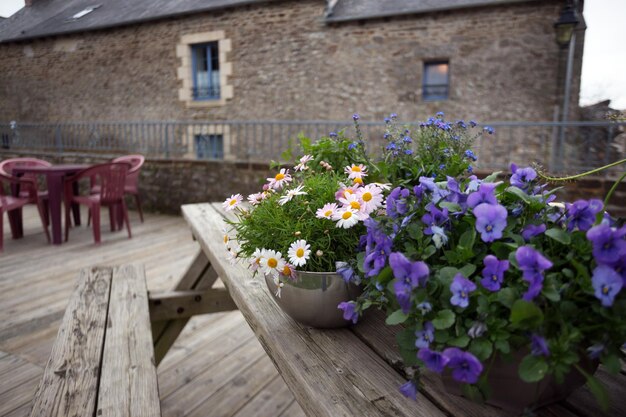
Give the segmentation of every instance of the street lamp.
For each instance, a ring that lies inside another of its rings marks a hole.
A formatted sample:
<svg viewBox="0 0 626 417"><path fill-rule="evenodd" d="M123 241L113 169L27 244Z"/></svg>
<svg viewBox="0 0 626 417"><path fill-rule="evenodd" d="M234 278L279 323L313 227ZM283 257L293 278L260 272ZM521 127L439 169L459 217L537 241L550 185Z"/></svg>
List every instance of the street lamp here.
<svg viewBox="0 0 626 417"><path fill-rule="evenodd" d="M564 95L560 130L558 146L559 159L557 159L555 154L554 162L559 161L559 164L563 162L562 154L564 145L565 125L568 119L568 114L570 98L572 71L576 38L575 29L579 22L575 8L569 1L562 9L559 18L554 24L556 35L556 43L563 49L568 47L568 53L565 80Z"/></svg>

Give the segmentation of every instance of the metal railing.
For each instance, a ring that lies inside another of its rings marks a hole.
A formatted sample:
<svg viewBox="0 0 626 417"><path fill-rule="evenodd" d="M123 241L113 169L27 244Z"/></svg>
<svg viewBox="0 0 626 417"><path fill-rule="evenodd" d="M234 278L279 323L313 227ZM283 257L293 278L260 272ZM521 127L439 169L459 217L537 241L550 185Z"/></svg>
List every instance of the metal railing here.
<svg viewBox="0 0 626 417"><path fill-rule="evenodd" d="M299 133L314 139L345 128L350 136L354 134L352 122L328 121L231 121L197 122L164 121L160 122L85 122L48 124L12 122L0 124L0 148L60 153L73 152L104 153L108 154L141 153L150 157L173 158L213 159L259 162L279 159L281 152L290 146L296 147ZM476 169L505 169L513 162L520 164L538 163L551 172L579 172L601 166L626 157L626 122L497 122L487 124L495 128L494 135L484 134L473 147L479 158ZM375 153L384 146L385 123L376 122L359 122L368 150ZM414 131L419 123L409 123Z"/></svg>

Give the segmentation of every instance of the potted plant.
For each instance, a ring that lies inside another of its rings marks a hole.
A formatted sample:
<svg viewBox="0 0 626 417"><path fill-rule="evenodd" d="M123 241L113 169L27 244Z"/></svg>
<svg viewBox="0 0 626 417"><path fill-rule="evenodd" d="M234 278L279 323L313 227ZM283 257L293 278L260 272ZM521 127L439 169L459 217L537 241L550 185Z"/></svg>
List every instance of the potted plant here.
<svg viewBox="0 0 626 417"><path fill-rule="evenodd" d="M233 195L223 203L224 209L235 214L235 219L228 222L234 237L225 236L225 242L231 258L244 260L254 273L263 275L274 298L287 314L299 322L316 327L340 327L350 323L336 307L353 299L360 293L356 279L345 266L344 260L352 258L357 250L360 236L365 232L364 221L381 207L384 200L384 185L372 182L371 164L367 157L358 126L358 115L353 115L357 130L357 141L346 137L343 132L333 132L314 143L303 137L299 137L304 154L292 168L275 164L278 172L267 180L260 192L247 196L248 205L243 205L243 195ZM282 155L288 160L292 159L291 152Z"/></svg>
<svg viewBox="0 0 626 417"><path fill-rule="evenodd" d="M464 122L450 124L440 115L422 125L421 143L413 144L411 156L416 161L393 160L399 139L391 133L383 171L403 173L394 177L395 185L386 200L386 214L366 220L365 249L356 259L365 290L358 300L342 307L356 317L371 306L386 310L388 325L403 325L397 340L405 364L440 373L450 390L506 407L520 408L545 404L562 398L585 381L601 403L605 404L606 394L593 373L599 362L610 372L619 372L622 345L626 339L626 292L621 289L626 283L626 227L619 225L605 213L601 200L580 200L570 204L555 204L555 190L549 190L536 169L512 167L508 179L495 172L482 180L459 170L466 162L462 158L450 159L449 132L456 128L467 129ZM415 397L419 383L419 372L400 389L408 396ZM463 153L472 160L476 157L468 146Z"/></svg>

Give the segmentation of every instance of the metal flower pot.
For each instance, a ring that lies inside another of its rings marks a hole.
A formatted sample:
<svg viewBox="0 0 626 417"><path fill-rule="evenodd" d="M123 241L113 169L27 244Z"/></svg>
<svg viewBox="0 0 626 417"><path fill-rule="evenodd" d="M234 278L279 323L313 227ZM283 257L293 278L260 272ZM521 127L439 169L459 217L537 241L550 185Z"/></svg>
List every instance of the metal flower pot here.
<svg viewBox="0 0 626 417"><path fill-rule="evenodd" d="M571 393L585 384L586 378L574 368L565 376L562 384L558 384L552 375L547 376L542 380L536 383L528 383L521 380L518 374L518 367L524 357L529 353L526 348L513 354L510 360L504 360L499 354L494 360L487 378L492 395L485 402L515 413L519 413L527 407L538 408L560 401L568 397ZM449 372L445 372L442 377L444 386L448 392L457 395L462 395L462 384L452 378ZM588 373L593 374L599 365L598 361L593 361L584 356L578 364ZM487 359L485 363L487 367L491 359Z"/></svg>
<svg viewBox="0 0 626 417"><path fill-rule="evenodd" d="M338 304L342 302L356 299L362 291L360 287L351 283L346 283L340 275L334 272L308 272L296 271L297 279L287 281L281 290L280 297L276 295L277 287L271 276L265 276L266 283L274 299L284 312L299 323L316 328L335 328L348 326L351 322L343 319L343 311L338 308Z"/></svg>

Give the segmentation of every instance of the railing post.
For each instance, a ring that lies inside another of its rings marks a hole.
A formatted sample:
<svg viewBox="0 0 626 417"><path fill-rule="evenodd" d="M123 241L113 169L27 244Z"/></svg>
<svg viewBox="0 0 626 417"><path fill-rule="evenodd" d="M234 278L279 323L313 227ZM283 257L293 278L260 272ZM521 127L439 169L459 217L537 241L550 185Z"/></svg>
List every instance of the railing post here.
<svg viewBox="0 0 626 417"><path fill-rule="evenodd" d="M164 143L164 151L166 160L168 158L169 158L170 153L169 146L169 138L168 131L169 131L167 123L163 126L165 126Z"/></svg>
<svg viewBox="0 0 626 417"><path fill-rule="evenodd" d="M61 128L58 124L55 128L55 146L57 150L58 153L61 154L63 153L63 148L61 130Z"/></svg>

